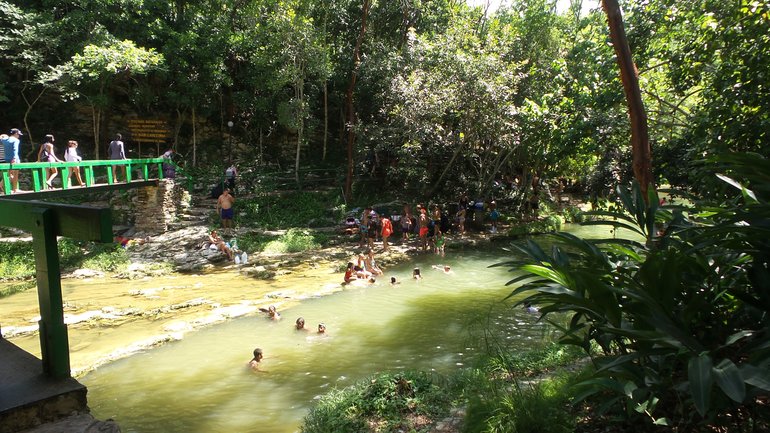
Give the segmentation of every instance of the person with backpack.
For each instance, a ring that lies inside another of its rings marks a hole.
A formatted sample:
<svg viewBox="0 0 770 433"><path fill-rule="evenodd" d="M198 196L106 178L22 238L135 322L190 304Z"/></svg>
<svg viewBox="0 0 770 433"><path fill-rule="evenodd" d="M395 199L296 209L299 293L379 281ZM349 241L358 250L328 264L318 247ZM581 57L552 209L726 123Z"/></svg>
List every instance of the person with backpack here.
<svg viewBox="0 0 770 433"><path fill-rule="evenodd" d="M125 153L124 144L122 141L122 135L119 133L116 135L114 140L110 142L108 150L108 155L111 160L127 160ZM114 179L115 182L119 181L117 174L118 169L123 172L123 177L127 182L128 180L126 176L126 165L120 165L118 166L112 166Z"/></svg>
<svg viewBox="0 0 770 433"><path fill-rule="evenodd" d="M1 140L4 148L4 162L11 164L16 164L21 163L20 154L20 139L19 137L23 135L19 129L15 128L10 130L8 135ZM18 182L19 178L19 169L9 169L9 178L11 189L11 193L15 193L19 192Z"/></svg>

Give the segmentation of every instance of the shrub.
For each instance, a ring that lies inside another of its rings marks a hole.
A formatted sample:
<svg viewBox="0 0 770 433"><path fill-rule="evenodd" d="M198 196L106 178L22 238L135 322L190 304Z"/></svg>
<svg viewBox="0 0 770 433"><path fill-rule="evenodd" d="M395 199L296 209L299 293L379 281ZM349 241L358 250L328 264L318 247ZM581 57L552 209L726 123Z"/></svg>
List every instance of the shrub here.
<svg viewBox="0 0 770 433"><path fill-rule="evenodd" d="M269 242L265 245L264 250L266 252L281 253L287 253L299 252L317 249L321 246L315 242L315 238L309 232L293 228L290 229L278 239Z"/></svg>
<svg viewBox="0 0 770 433"><path fill-rule="evenodd" d="M510 228L508 234L511 236L516 236L540 234L551 233L559 231L561 229L563 222L561 217L557 215L550 215L543 219L521 224Z"/></svg>
<svg viewBox="0 0 770 433"><path fill-rule="evenodd" d="M516 247L523 255L508 263L525 274L509 283L525 283L510 295L527 294L523 302L539 304L544 315L569 312L572 320L562 330L561 342L589 350L594 343L602 350L594 377L579 384L577 400L610 392L603 405L625 419L641 419L657 424L676 425L684 431L694 431L705 425L768 425L761 397L770 391L770 354L767 349L770 313L770 238L765 234L770 224L768 161L756 155L736 155L724 160L754 183L754 191L725 176L721 177L741 190L742 195L718 207L659 208L657 193L651 189L646 204L635 184L631 193L617 190L624 211L597 211L589 214L606 219L586 224L605 224L634 231L646 240L641 242L620 239L584 240L565 233L552 235L557 241L548 254L532 241Z"/></svg>
<svg viewBox="0 0 770 433"><path fill-rule="evenodd" d="M343 209L340 205L341 199L337 192L289 192L279 194L275 193L261 195L257 197L236 201L235 210L239 224L252 226L257 225L268 228L305 227L312 225L320 225L321 221L337 222L343 219Z"/></svg>
<svg viewBox="0 0 770 433"><path fill-rule="evenodd" d="M430 426L430 422L448 414L451 398L436 382L437 377L423 372L404 372L379 374L342 390L334 390L324 395L317 404L304 419L301 431L305 433L329 433L370 431L370 426L377 425L376 431L385 432L408 431L426 431Z"/></svg>

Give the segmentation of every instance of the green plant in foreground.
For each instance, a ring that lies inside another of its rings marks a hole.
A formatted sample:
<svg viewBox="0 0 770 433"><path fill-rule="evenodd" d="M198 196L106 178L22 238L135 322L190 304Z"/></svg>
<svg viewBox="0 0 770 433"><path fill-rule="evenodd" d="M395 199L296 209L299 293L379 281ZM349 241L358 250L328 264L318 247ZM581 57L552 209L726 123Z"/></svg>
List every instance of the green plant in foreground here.
<svg viewBox="0 0 770 433"><path fill-rule="evenodd" d="M361 432L370 431L369 425L377 425L377 431L384 432L409 431L424 431L430 426L422 421L427 418L431 421L447 414L451 400L448 394L436 382L436 376L420 372L391 373L382 374L361 381L350 387L325 394L305 418L301 429L302 433L320 433Z"/></svg>
<svg viewBox="0 0 770 433"><path fill-rule="evenodd" d="M531 241L518 247L522 258L506 263L525 273L509 283L524 283L510 295L527 294L522 301L540 305L542 314L571 313L571 321L562 330L561 342L588 349L595 343L604 354L595 360L597 369L593 377L578 384L578 399L610 393L602 405L629 420L641 418L652 423L674 426L685 431L711 426L767 426L769 416L761 397L770 391L770 351L767 344L770 334L770 236L766 235L770 229L770 163L758 155L734 156L723 160L752 183L752 191L727 176L720 176L741 190L741 195L721 206L686 209L659 209L657 193L651 190L646 204L635 185L632 194L618 190L623 210L592 212L594 216L607 218L590 224L605 224L633 231L644 237L645 243L620 239L584 240L565 233L553 235L558 242L548 253Z"/></svg>
<svg viewBox="0 0 770 433"><path fill-rule="evenodd" d="M553 377L531 382L487 382L481 386L482 390L469 399L463 433L568 433L574 431L575 419L569 409L568 379L561 377ZM483 377L479 382L484 383Z"/></svg>

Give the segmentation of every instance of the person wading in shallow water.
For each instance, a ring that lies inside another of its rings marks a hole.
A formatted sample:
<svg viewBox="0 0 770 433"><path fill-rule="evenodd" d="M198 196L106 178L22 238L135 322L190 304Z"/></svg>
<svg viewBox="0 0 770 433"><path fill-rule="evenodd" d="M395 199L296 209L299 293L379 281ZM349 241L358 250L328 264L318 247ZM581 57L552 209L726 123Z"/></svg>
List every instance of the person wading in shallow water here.
<svg viewBox="0 0 770 433"><path fill-rule="evenodd" d="M253 352L253 358L249 361L248 366L250 368L255 371L260 371L259 367L260 363L263 358L263 352L261 348L255 348Z"/></svg>

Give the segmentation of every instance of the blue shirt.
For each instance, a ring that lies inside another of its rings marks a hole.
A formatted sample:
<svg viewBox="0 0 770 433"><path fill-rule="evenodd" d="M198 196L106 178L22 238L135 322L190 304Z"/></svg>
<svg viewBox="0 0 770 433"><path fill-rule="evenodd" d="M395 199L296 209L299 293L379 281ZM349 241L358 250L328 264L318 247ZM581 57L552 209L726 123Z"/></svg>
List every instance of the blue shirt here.
<svg viewBox="0 0 770 433"><path fill-rule="evenodd" d="M5 151L5 162L12 162L17 159L20 161L19 153L20 141L19 139L13 136L11 136L4 140L3 139L3 143Z"/></svg>

